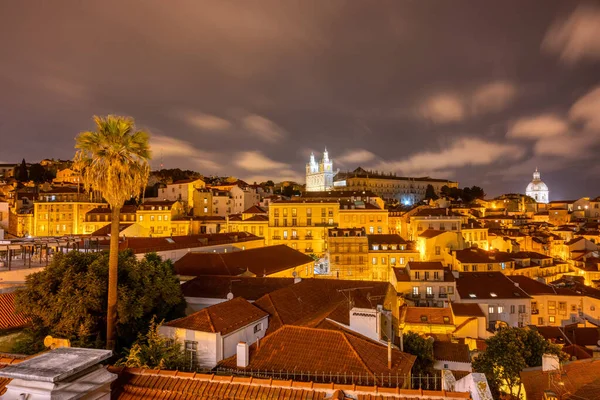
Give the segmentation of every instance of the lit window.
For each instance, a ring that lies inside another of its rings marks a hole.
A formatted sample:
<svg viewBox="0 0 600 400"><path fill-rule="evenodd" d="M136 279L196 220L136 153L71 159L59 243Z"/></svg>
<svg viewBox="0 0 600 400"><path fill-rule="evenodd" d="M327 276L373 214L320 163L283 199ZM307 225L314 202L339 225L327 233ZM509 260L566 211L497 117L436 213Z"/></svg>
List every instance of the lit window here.
<svg viewBox="0 0 600 400"><path fill-rule="evenodd" d="M495 313L495 309L494 306L489 306L488 309L489 314L493 314Z"/></svg>
<svg viewBox="0 0 600 400"><path fill-rule="evenodd" d="M500 313L503 313L503 306L498 306L497 310L499 314Z"/></svg>

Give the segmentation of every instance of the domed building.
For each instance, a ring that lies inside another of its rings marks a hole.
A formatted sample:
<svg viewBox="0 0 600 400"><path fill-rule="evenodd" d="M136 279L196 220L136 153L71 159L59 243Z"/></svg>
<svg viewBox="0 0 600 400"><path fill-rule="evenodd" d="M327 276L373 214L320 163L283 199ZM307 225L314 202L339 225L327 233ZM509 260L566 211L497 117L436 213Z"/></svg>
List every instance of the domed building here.
<svg viewBox="0 0 600 400"><path fill-rule="evenodd" d="M540 173L537 168L533 174L533 180L528 185L526 189L526 195L531 197L539 203L549 203L549 190L547 185L541 180Z"/></svg>

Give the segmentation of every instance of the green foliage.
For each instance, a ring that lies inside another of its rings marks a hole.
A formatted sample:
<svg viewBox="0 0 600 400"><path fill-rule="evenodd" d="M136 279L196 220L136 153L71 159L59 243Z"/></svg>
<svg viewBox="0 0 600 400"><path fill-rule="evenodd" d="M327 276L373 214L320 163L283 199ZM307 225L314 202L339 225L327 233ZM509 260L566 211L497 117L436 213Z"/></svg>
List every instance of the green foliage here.
<svg viewBox="0 0 600 400"><path fill-rule="evenodd" d="M150 326L146 334L139 334L138 338L131 348L127 351L125 356L116 363L117 366L140 368L162 369L173 370L182 370L186 369L186 363L184 353L180 343L164 336L159 333L159 328L161 324L157 324L154 318L150 321Z"/></svg>
<svg viewBox="0 0 600 400"><path fill-rule="evenodd" d="M470 203L477 199L484 199L486 195L484 191L481 187L475 186L470 187L466 187L462 189L453 187L443 186L441 189L442 196L447 197L451 199L456 201L460 200L465 203Z"/></svg>
<svg viewBox="0 0 600 400"><path fill-rule="evenodd" d="M430 200L436 200L439 198L435 192L434 187L430 184L428 184L426 189L425 198L425 199Z"/></svg>
<svg viewBox="0 0 600 400"><path fill-rule="evenodd" d="M84 347L100 347L105 340L109 252L95 253L82 253L74 251L66 254L57 254L50 265L43 271L27 276L25 288L18 292L16 302L18 310L31 316L35 333L37 332L71 340L72 345ZM146 330L153 316L162 319L170 319L184 315L185 303L171 261L163 261L155 254L149 254L139 261L129 250L119 253L118 288L118 319L117 323L118 345L129 346L140 331Z"/></svg>
<svg viewBox="0 0 600 400"><path fill-rule="evenodd" d="M557 354L561 360L566 359L565 354L561 352L560 347L545 340L538 332L529 329L515 328L503 328L490 338L486 340L487 348L485 352L477 357L473 363L474 370L485 374L493 394L498 399L502 387L506 387L514 398L520 398L521 390L520 372L525 368L530 367L541 366L543 354Z"/></svg>
<svg viewBox="0 0 600 400"><path fill-rule="evenodd" d="M430 375L434 374L433 363L434 365L433 346L433 342L420 336L414 332L408 332L403 334L403 345L404 351L417 357L412 369L412 373L414 376L419 375Z"/></svg>
<svg viewBox="0 0 600 400"><path fill-rule="evenodd" d="M321 258L319 256L314 253L310 253L309 256L310 257L315 261L317 261Z"/></svg>
<svg viewBox="0 0 600 400"><path fill-rule="evenodd" d="M41 164L37 163L36 164L32 164L29 169L29 180L33 181L36 183L40 183L48 181L52 179L51 176Z"/></svg>
<svg viewBox="0 0 600 400"><path fill-rule="evenodd" d="M46 329L35 330L29 329L22 332L21 336L17 339L12 348L10 353L27 355L32 355L47 350L43 343L43 341L46 335Z"/></svg>

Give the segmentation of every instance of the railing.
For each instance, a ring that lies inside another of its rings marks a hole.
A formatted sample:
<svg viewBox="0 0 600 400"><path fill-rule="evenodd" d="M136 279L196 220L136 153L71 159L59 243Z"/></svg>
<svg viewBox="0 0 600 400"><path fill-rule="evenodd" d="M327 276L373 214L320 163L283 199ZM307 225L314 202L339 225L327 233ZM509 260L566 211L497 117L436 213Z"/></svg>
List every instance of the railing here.
<svg viewBox="0 0 600 400"><path fill-rule="evenodd" d="M314 226L319 227L338 227L339 224L337 223L315 223Z"/></svg>
<svg viewBox="0 0 600 400"><path fill-rule="evenodd" d="M434 298L434 294L426 294L426 295L425 297L429 299L433 299Z"/></svg>
<svg viewBox="0 0 600 400"><path fill-rule="evenodd" d="M305 253L312 253L314 252L312 248L311 249L307 248L306 250L305 248Z"/></svg>
<svg viewBox="0 0 600 400"><path fill-rule="evenodd" d="M438 297L441 298L447 298L448 294L446 293L439 293Z"/></svg>
<svg viewBox="0 0 600 400"><path fill-rule="evenodd" d="M531 312L532 315L536 315L539 314L539 310L535 309L532 309Z"/></svg>
<svg viewBox="0 0 600 400"><path fill-rule="evenodd" d="M313 236L311 235L306 235L305 238L305 240L313 240Z"/></svg>
<svg viewBox="0 0 600 400"><path fill-rule="evenodd" d="M281 236L273 236L272 239L275 240L281 240Z"/></svg>
<svg viewBox="0 0 600 400"><path fill-rule="evenodd" d="M420 293L418 294L412 293L408 296L414 299L419 299L421 298L421 294Z"/></svg>
<svg viewBox="0 0 600 400"><path fill-rule="evenodd" d="M300 238L297 236L293 236L289 238L292 240L297 240Z"/></svg>

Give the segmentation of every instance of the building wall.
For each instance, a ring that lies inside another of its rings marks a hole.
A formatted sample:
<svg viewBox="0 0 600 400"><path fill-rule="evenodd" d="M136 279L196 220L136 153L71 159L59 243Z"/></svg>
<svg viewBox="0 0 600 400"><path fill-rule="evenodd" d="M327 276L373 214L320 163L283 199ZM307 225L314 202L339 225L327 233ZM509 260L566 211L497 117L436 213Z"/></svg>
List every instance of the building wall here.
<svg viewBox="0 0 600 400"><path fill-rule="evenodd" d="M387 210L382 209L378 210L374 209L353 209L339 209L339 228L365 228L365 232L368 234L389 234L389 229L388 214Z"/></svg>
<svg viewBox="0 0 600 400"><path fill-rule="evenodd" d="M540 326L562 326L576 322L579 317L579 312L583 307L583 298L578 296L541 295L535 295L531 301L531 319L530 324Z"/></svg>
<svg viewBox="0 0 600 400"><path fill-rule="evenodd" d="M83 230L86 213L97 207L105 205L104 203L80 202L51 202L34 202L33 226L34 236L52 236L75 235L85 234Z"/></svg>
<svg viewBox="0 0 600 400"><path fill-rule="evenodd" d="M431 238L419 237L417 240L417 248L421 261L437 261L446 262L448 255L451 250L464 249L462 238L458 232L446 232Z"/></svg>
<svg viewBox="0 0 600 400"><path fill-rule="evenodd" d="M463 299L458 296L457 302L464 303L475 303L481 306L488 319L488 324L491 324L495 321L501 321L505 322L512 327L523 327L530 323L531 317L531 312L530 299ZM519 313L519 306L524 307L525 313ZM498 307L502 307L502 313L497 313ZM490 307L494 307L494 313L490 313ZM512 312L511 306L514 306L514 313Z"/></svg>
<svg viewBox="0 0 600 400"><path fill-rule="evenodd" d="M165 326L160 326L159 331L162 335L176 340L184 346L186 341L197 342L197 363L199 367L211 368L215 367L219 361L223 360L223 343L221 335L218 333L203 332Z"/></svg>
<svg viewBox="0 0 600 400"><path fill-rule="evenodd" d="M410 222L408 228L408 240L416 240L422 232L429 229L461 232L461 226L462 218L458 216L433 216L429 217L410 217Z"/></svg>
<svg viewBox="0 0 600 400"><path fill-rule="evenodd" d="M453 371L459 371L472 372L472 363L457 362L453 361L437 360L434 363L433 368L437 370L442 370L447 369Z"/></svg>

